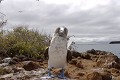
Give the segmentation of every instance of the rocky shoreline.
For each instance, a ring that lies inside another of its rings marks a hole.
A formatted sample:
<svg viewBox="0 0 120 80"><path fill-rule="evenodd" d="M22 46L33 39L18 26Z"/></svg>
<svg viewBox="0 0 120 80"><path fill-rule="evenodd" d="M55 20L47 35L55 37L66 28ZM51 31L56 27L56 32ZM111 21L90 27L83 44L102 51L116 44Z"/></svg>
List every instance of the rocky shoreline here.
<svg viewBox="0 0 120 80"><path fill-rule="evenodd" d="M103 51L97 50L91 49L93 50L89 50L83 53L81 53L74 51L70 52L72 53L72 60L68 63L65 71L65 75L71 80L120 80L120 60L117 56L110 52ZM0 80L42 80L40 79L43 75L44 77L47 73L47 59L33 59L27 58L24 56L16 56L12 58L5 58L1 57L0 60ZM52 71L54 75L59 74L60 70L61 69L53 69L53 71ZM55 78L51 80L60 80L56 78Z"/></svg>

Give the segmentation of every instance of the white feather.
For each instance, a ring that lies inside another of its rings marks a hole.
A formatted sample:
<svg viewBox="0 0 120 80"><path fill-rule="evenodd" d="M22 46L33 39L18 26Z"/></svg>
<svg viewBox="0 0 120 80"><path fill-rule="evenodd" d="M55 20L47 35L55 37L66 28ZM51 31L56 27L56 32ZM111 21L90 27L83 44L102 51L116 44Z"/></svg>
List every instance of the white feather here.
<svg viewBox="0 0 120 80"><path fill-rule="evenodd" d="M67 38L58 36L54 36L51 41L51 43L49 49L49 57L48 64L48 68L53 68L51 67L58 68L64 68L66 66L66 62L67 50Z"/></svg>

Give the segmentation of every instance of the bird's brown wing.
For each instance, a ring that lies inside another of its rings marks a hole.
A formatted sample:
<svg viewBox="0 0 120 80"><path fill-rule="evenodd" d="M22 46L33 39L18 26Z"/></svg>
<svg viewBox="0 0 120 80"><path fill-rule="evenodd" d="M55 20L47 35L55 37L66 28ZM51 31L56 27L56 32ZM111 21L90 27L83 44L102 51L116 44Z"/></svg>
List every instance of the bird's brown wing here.
<svg viewBox="0 0 120 80"><path fill-rule="evenodd" d="M67 59L66 57L67 61L68 62L72 60L72 54L70 50L67 50Z"/></svg>
<svg viewBox="0 0 120 80"><path fill-rule="evenodd" d="M49 47L47 47L44 53L44 58L46 59L50 58L49 57L48 53Z"/></svg>

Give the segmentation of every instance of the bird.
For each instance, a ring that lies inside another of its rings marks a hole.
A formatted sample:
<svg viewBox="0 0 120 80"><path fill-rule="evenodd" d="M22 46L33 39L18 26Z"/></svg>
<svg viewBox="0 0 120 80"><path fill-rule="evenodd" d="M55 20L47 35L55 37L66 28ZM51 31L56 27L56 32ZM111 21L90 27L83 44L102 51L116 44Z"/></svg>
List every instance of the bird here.
<svg viewBox="0 0 120 80"><path fill-rule="evenodd" d="M53 68L61 68L61 70L62 68L61 73L58 77L58 78L63 79L65 79L66 78L64 74L64 72L67 62L69 62L72 58L70 51L70 50L67 49L67 45L68 41L67 43L68 38L67 40L68 29L65 27L57 27L52 38L51 43L50 41L50 46L46 49L45 53L45 57L48 57L48 76L51 78L55 77L53 75L52 77L51 70Z"/></svg>
<svg viewBox="0 0 120 80"><path fill-rule="evenodd" d="M17 11L20 13L24 12L20 10L21 11Z"/></svg>

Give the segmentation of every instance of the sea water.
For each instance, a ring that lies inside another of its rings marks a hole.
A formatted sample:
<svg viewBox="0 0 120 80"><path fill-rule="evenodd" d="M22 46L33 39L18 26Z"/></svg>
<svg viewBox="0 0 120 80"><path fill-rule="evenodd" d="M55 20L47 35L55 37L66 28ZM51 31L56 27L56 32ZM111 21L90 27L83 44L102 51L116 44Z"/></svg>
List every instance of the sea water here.
<svg viewBox="0 0 120 80"><path fill-rule="evenodd" d="M87 50L91 50L92 49L106 51L111 52L116 55L120 58L120 44L76 44L76 50L80 52L86 52Z"/></svg>

